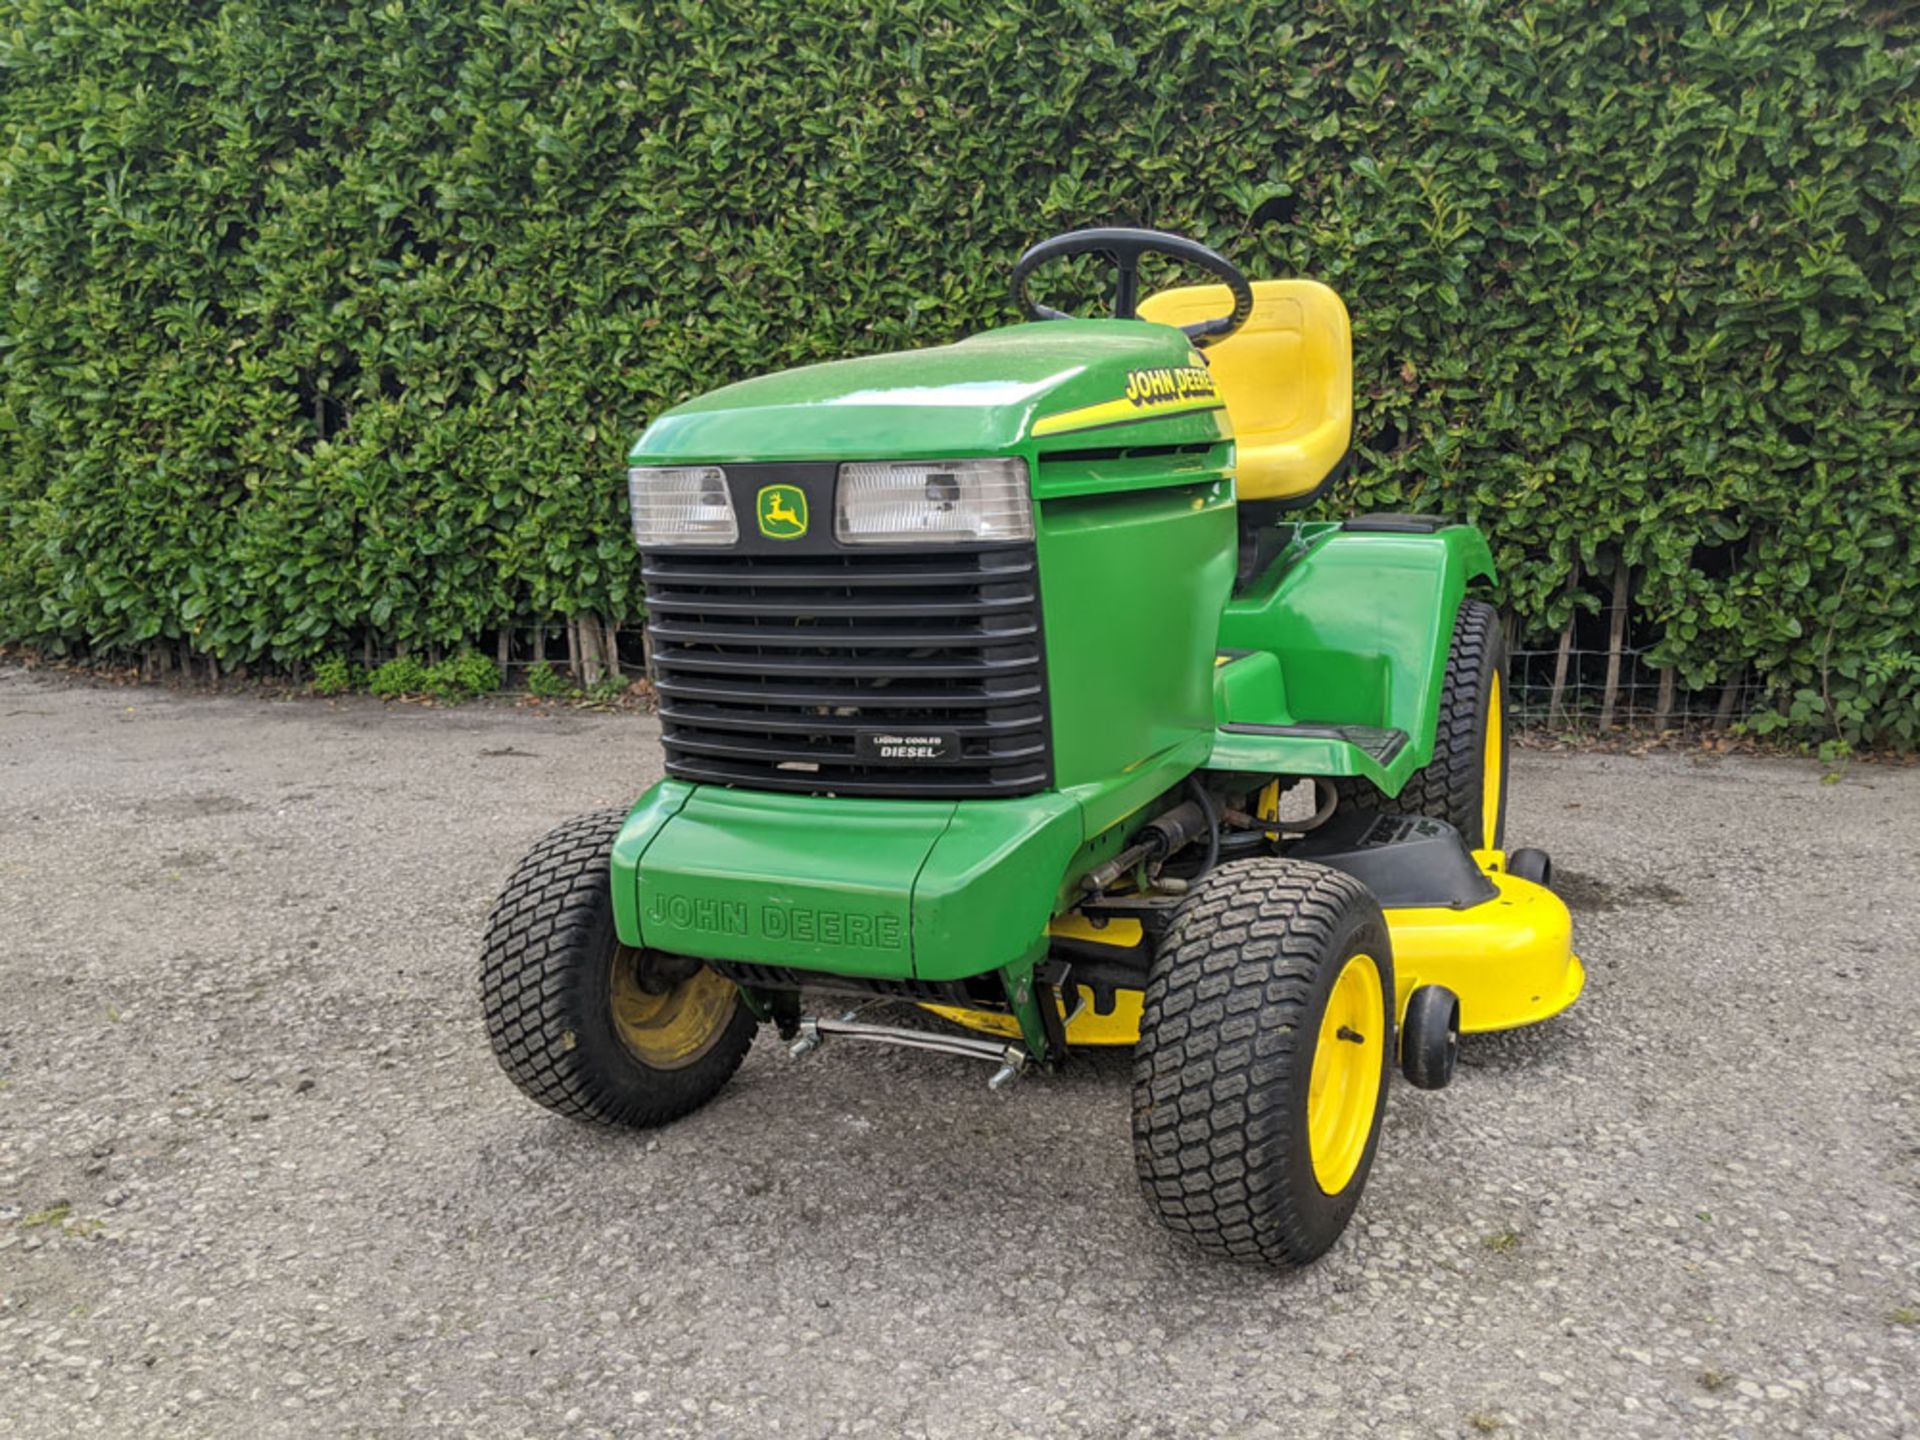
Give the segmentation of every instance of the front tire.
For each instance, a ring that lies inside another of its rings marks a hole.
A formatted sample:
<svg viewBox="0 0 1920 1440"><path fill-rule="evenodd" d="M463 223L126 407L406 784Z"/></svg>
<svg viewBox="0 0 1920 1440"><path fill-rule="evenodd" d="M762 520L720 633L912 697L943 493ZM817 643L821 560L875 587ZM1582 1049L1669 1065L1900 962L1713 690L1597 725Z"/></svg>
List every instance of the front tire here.
<svg viewBox="0 0 1920 1440"><path fill-rule="evenodd" d="M528 1097L559 1114L590 1122L644 1128L667 1124L706 1103L727 1083L750 1047L757 1023L733 984L694 960L623 946L614 931L609 880L611 848L627 812L607 809L573 819L544 837L516 868L488 921L479 984L485 1023L495 1056L510 1079Z"/></svg>
<svg viewBox="0 0 1920 1440"><path fill-rule="evenodd" d="M1167 1226L1214 1253L1284 1266L1307 1264L1335 1244L1357 1205L1377 1149L1391 1060L1394 987L1388 932L1379 906L1364 885L1339 871L1294 860L1261 858L1220 865L1197 882L1158 949L1146 989L1133 1079L1133 1128L1137 1171L1147 1199Z"/></svg>

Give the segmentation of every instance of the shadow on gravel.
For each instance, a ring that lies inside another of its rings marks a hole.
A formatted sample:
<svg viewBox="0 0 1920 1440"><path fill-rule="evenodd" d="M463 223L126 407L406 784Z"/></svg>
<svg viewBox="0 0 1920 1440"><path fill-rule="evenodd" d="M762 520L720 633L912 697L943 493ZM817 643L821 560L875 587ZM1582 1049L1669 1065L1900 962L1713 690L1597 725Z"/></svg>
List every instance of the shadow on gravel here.
<svg viewBox="0 0 1920 1440"><path fill-rule="evenodd" d="M1688 903L1686 894L1662 880L1611 883L1583 872L1555 867L1551 886L1573 911L1591 913L1649 907L1656 904L1677 905Z"/></svg>
<svg viewBox="0 0 1920 1440"><path fill-rule="evenodd" d="M1463 1067L1494 1073L1516 1073L1537 1069L1551 1062L1577 1043L1576 1026L1557 1017L1519 1030L1462 1036L1458 1063Z"/></svg>

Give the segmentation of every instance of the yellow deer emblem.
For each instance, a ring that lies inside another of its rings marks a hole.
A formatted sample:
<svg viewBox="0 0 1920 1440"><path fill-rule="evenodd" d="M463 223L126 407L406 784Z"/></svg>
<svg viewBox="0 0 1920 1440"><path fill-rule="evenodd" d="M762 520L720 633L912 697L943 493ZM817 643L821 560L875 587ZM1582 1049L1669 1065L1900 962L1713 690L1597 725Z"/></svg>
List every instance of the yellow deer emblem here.
<svg viewBox="0 0 1920 1440"><path fill-rule="evenodd" d="M795 486L782 484L763 487L757 497L757 513L759 528L763 535L776 539L792 539L802 537L807 531L808 515L805 493Z"/></svg>

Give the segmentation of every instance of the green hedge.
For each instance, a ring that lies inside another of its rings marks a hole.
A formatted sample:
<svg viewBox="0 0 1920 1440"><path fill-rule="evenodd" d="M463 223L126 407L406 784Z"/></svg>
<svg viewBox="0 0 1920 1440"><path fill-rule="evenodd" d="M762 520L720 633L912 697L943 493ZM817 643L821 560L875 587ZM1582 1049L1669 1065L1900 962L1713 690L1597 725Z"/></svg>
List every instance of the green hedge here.
<svg viewBox="0 0 1920 1440"><path fill-rule="evenodd" d="M352 646L459 647L497 627L572 614L631 617L642 604L622 511L621 452L649 415L695 392L772 367L940 341L1010 318L1002 276L1030 238L1096 220L1146 223L1202 236L1258 272L1315 274L1341 288L1354 312L1359 398L1356 476L1341 505L1450 510L1490 529L1521 639L1543 644L1611 602L1623 563L1634 629L1688 692L1754 678L1802 734L1912 745L1920 712L1917 375L1920 371L1920 25L1909 8L1825 0L1246 4L1246 0L1022 0L996 7L937 0L401 0L380 4L186 0L17 0L0 26L0 243L6 384L0 411L0 638L111 655L170 641L232 661L302 662Z"/></svg>

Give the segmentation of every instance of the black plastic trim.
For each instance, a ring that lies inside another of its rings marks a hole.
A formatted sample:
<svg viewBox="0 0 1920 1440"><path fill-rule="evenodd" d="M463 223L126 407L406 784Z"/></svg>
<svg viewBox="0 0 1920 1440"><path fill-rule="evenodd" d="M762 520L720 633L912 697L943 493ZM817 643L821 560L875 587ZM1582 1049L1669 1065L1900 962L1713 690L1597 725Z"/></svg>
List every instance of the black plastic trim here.
<svg viewBox="0 0 1920 1440"><path fill-rule="evenodd" d="M1342 523L1341 529L1346 532L1361 533L1432 534L1455 523L1443 517L1423 514L1402 514L1384 513L1349 518Z"/></svg>
<svg viewBox="0 0 1920 1440"><path fill-rule="evenodd" d="M1229 722L1218 727L1226 733L1333 740L1354 744L1382 766L1392 761L1410 740L1407 734L1397 729L1351 725L1344 726L1304 723L1274 725L1245 722Z"/></svg>
<svg viewBox="0 0 1920 1440"><path fill-rule="evenodd" d="M1467 909L1498 897L1497 887L1475 864L1466 842L1452 826L1433 818L1362 812L1348 816L1337 814L1329 823L1292 845L1286 854L1339 869L1366 884L1383 908L1429 907Z"/></svg>

